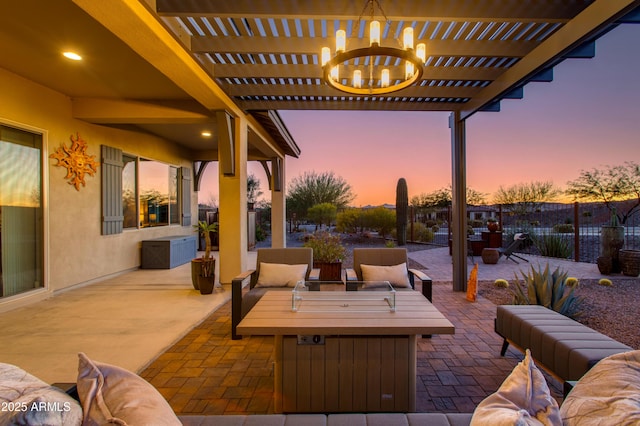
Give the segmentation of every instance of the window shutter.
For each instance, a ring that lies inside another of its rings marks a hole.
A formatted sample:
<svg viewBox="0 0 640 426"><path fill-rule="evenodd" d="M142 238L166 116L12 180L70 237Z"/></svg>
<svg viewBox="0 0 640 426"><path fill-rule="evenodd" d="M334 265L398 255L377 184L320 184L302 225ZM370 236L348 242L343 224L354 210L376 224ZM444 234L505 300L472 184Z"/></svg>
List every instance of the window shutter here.
<svg viewBox="0 0 640 426"><path fill-rule="evenodd" d="M124 220L122 198L122 173L123 167L122 150L104 145L103 145L101 146L102 168L102 235L109 235L122 233Z"/></svg>
<svg viewBox="0 0 640 426"><path fill-rule="evenodd" d="M180 170L181 181L182 219L182 226L191 226L191 184L192 186L191 177L191 168L181 167Z"/></svg>

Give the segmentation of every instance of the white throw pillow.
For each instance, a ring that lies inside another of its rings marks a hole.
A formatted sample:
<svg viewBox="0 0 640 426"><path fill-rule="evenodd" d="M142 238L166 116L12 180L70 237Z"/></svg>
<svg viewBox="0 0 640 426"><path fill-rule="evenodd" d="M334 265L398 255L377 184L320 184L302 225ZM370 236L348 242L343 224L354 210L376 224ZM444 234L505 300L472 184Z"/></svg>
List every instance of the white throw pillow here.
<svg viewBox="0 0 640 426"><path fill-rule="evenodd" d="M389 281L390 284L395 287L411 287L408 276L408 271L406 262L398 265L389 266L369 265L361 264L360 267L361 268L363 281Z"/></svg>
<svg viewBox="0 0 640 426"><path fill-rule="evenodd" d="M178 426L182 425L167 402L157 390L145 380L133 373L119 367L92 361L83 353L79 353L79 360L77 386L79 396L84 412L84 426L95 426L113 423L120 425L149 425L166 426L173 425Z"/></svg>
<svg viewBox="0 0 640 426"><path fill-rule="evenodd" d="M260 265L260 269L256 287L294 287L298 281L304 281L305 279L308 266L307 264L296 264L292 265L286 264L267 263L261 262Z"/></svg>
<svg viewBox="0 0 640 426"><path fill-rule="evenodd" d="M640 350L635 350L610 356L600 361L581 378L565 399L560 410L564 425L570 426L574 425L587 426L608 424L613 425L635 425L640 424Z"/></svg>
<svg viewBox="0 0 640 426"><path fill-rule="evenodd" d="M505 380L497 391L486 398L475 408L470 425L475 426L508 426L541 425L547 426L556 425L562 425L559 408L557 403L550 393L548 386L544 377L533 361L529 349L527 348L524 360L519 363Z"/></svg>

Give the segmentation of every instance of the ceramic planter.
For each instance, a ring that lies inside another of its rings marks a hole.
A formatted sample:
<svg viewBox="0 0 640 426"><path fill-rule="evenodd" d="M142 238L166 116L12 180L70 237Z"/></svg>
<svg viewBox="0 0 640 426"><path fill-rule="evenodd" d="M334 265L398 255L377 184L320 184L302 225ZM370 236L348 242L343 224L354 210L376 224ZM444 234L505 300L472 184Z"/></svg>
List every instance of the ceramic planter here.
<svg viewBox="0 0 640 426"><path fill-rule="evenodd" d="M629 250L625 249L619 251L619 257L621 269L622 273L627 276L636 277L640 276L640 250Z"/></svg>
<svg viewBox="0 0 640 426"><path fill-rule="evenodd" d="M211 294L213 291L215 284L215 276L212 276L204 277L200 274L197 278L199 289L201 294Z"/></svg>

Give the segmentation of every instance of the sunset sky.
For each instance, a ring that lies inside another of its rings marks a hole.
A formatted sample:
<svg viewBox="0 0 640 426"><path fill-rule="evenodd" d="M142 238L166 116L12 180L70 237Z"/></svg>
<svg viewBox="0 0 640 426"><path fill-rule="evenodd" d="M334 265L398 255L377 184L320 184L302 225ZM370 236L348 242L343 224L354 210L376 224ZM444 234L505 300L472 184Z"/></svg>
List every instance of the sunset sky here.
<svg viewBox="0 0 640 426"><path fill-rule="evenodd" d="M554 68L554 80L550 83L530 83L525 86L523 100L502 100L499 113L481 112L474 115L466 122L467 166L467 186L485 194L489 203L497 187L536 181L552 181L563 190L568 181L577 178L581 170L621 164L628 160L640 161L639 123L640 119L640 25L622 25L596 41L596 56L591 59L569 59ZM430 192L451 184L451 137L448 122L449 112L380 112L278 111L302 152L299 159L286 157L286 176L287 182L306 171L332 171L350 184L355 194L354 206L395 204L395 189L398 178L403 177L407 180L409 196ZM250 164L249 169L261 182L265 193L267 184L264 172L259 164ZM205 190L200 196L201 202L218 196ZM215 179L215 172L211 166L205 179Z"/></svg>

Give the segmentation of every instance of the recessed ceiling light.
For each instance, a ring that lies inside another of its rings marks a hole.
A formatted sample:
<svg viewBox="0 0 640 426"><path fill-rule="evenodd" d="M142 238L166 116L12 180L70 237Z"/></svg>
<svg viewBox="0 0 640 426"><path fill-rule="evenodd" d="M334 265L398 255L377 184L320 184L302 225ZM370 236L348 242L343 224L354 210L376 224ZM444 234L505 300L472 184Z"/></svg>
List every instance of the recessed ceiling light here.
<svg viewBox="0 0 640 426"><path fill-rule="evenodd" d="M76 53L74 52L66 51L68 52L63 52L63 56L64 56L69 59L73 60L78 61L82 60L82 57Z"/></svg>
<svg viewBox="0 0 640 426"><path fill-rule="evenodd" d="M210 137L212 136L211 132L207 131L202 131L201 134L201 136L206 137Z"/></svg>

